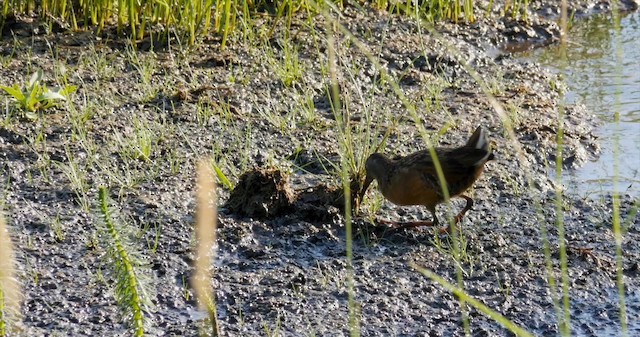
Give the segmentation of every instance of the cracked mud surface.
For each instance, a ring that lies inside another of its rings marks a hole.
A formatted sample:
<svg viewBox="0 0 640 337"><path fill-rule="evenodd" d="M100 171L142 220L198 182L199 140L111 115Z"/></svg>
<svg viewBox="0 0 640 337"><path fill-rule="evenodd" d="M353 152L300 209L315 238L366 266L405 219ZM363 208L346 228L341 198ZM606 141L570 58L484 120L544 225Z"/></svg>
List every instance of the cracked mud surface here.
<svg viewBox="0 0 640 337"><path fill-rule="evenodd" d="M13 116L0 126L0 161L4 208L16 246L25 296L22 329L24 336L126 335L108 281L102 276L104 249L99 243L95 206L98 185L108 185L122 222L134 229L153 287L150 336L197 335L200 318L188 289L192 260L196 160L211 155L236 183L243 173L258 167L276 187L285 179L272 171L275 166L288 175L288 189L276 203L287 212L258 207L248 213L247 205L264 206L265 202L246 199L220 210L214 281L221 328L224 336L264 336L266 326L287 336L347 336L347 274L344 216L338 207L326 202L340 183L332 165L340 165L340 137L320 66L327 64L325 24L318 16L314 31L301 19L292 38L305 71L292 87L283 85L264 51L237 41L221 53L218 39L207 39L188 55L174 50L140 51L135 60L126 54L123 42L98 40L89 33L32 35L32 25L13 26L22 33L14 40L5 26L0 54L12 58L0 71L3 86L23 82L29 68L41 68L51 77L64 64L69 82L79 86L75 112L61 108L43 113L36 122ZM461 224L467 254L461 262L465 291L513 321L538 335L558 335L543 249L543 228L547 228L555 276L559 277L559 247L554 185L547 172L555 161L558 99L555 75L534 64L522 62L497 50L509 43L539 40L541 45L552 42L559 32L556 24L534 14L529 24L499 19L495 15L471 25L439 24L436 29L442 36L426 33L412 20L372 11L347 8L341 23L374 52L376 59L420 113L420 122L430 134L445 131L436 141L442 146L460 145L479 123L489 131L496 155L471 193L476 203ZM408 266L412 261L454 282L457 262L429 229L386 233L371 227L371 217L407 220L429 218L428 211L419 207L397 207L381 200L374 184L366 196L369 204L355 220L354 265L355 297L363 336L464 335L458 301L449 293ZM619 329L611 200L582 200L568 195L563 198L573 330L586 336L617 335ZM425 147L413 118L388 85L380 84L381 71L343 35L337 35L341 101L348 108L354 128L373 125L375 138L394 126L383 152L402 155ZM633 210L633 198L624 196L620 208L624 229L622 263L629 317L640 316L640 218ZM581 106L565 107L563 164L573 168L598 152L598 141L591 133L598 121ZM509 138L503 122L466 68L464 62L488 83L495 98L502 105L522 152ZM508 335L507 331L472 308L468 311L472 336ZM151 132L152 150L149 160L141 160L131 151L145 128ZM586 16L606 5L585 1L573 5ZM551 16L559 11L547 2L534 2L537 13ZM285 43L277 31L270 51L281 58ZM630 324L630 336L640 332L637 319ZM221 191L221 206L232 197L230 191ZM311 114L303 109L311 97ZM73 166L81 174L74 181Z"/></svg>

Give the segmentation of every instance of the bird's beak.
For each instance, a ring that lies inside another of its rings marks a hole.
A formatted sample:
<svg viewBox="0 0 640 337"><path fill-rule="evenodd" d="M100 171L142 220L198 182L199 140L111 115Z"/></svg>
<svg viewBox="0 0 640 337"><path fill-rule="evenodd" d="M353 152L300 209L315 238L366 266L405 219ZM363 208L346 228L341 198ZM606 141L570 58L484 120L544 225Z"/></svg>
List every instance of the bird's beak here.
<svg viewBox="0 0 640 337"><path fill-rule="evenodd" d="M368 189L374 178L367 174L363 184L361 185L357 184L358 188L357 191L353 191L355 195L355 202L354 207L355 205L355 210L359 210L361 204L367 189Z"/></svg>
<svg viewBox="0 0 640 337"><path fill-rule="evenodd" d="M367 174L364 182L358 194L359 201L360 199L361 201L363 197L366 192L366 191L372 182L373 181L373 177L371 175Z"/></svg>

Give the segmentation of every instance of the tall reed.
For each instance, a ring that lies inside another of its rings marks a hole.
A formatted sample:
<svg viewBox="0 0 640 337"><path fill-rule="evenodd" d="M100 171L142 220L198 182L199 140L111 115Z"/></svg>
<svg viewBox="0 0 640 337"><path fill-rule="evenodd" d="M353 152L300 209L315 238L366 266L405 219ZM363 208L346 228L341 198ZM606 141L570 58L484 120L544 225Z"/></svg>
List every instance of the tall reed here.
<svg viewBox="0 0 640 337"><path fill-rule="evenodd" d="M16 262L13 243L9 234L9 229L4 219L4 215L0 211L0 336L10 336L14 335L16 326L20 319L21 315L20 307L23 297L20 283L17 275Z"/></svg>
<svg viewBox="0 0 640 337"><path fill-rule="evenodd" d="M211 271L212 267L212 261L215 256L215 245L217 233L217 200L216 185L214 181L214 174L210 160L201 160L198 166L197 181L197 208L195 229L196 243L195 272L191 282L196 295L199 309L207 313L208 318L207 322L209 326L208 331L210 336L220 336L220 330L217 315L215 296L212 290L211 284L213 276Z"/></svg>

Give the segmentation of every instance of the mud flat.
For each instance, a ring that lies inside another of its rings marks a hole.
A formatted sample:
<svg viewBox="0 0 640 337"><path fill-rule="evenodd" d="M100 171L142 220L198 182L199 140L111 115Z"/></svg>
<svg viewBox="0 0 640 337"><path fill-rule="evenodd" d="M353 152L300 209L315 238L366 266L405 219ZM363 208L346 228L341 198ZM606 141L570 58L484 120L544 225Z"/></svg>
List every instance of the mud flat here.
<svg viewBox="0 0 640 337"><path fill-rule="evenodd" d="M338 336L347 334L348 301L344 214L329 196L339 187L340 133L327 90L328 36L335 38L341 100L354 130L379 139L392 127L384 152L406 154L425 147L420 127L442 146L462 144L479 123L489 131L496 156L472 191L476 204L461 224L464 253L456 257L448 241L427 230L386 233L372 227L372 217L409 220L430 217L421 207L400 208L383 201L374 186L368 193L360 215L355 218L353 277L359 321L363 336L464 335L458 299L408 266L411 261L453 281L460 265L466 291L522 327L542 336L559 334L548 278L543 236L547 234L555 277L560 277L555 185L547 174L555 166L560 80L549 71L500 51L503 46L555 44L561 31L552 19L560 10L549 2L536 2L527 23L499 18L500 6L477 5L483 13L474 24L438 24L432 31L413 20L368 9L345 8L339 21L365 49L341 31L328 32L327 17L299 18L288 37L277 29L268 44L237 38L222 52L217 37L208 38L187 53L174 48L134 51L118 38L98 38L87 32L38 35L38 23L18 21L4 28L0 51L4 61L0 73L3 85L23 83L33 69L42 68L50 81L65 79L79 88L73 102L45 112L33 121L8 110L0 127L0 179L5 213L16 245L25 297L22 328L25 336L54 335L126 335L113 298L95 209L98 185L109 186L119 221L129 228L153 291L150 335L196 335L203 317L196 312L188 281L192 273L196 159L210 155L234 185L244 173L259 167L278 188L286 187L277 210L245 214L227 205L231 192L222 188L215 279L218 312L223 336L262 336L273 330L287 336ZM561 205L568 255L569 289L574 332L586 336L618 335L620 330L611 198L603 202L565 196ZM622 263L628 317L640 317L639 271L640 223L634 198L622 196L619 213L623 224ZM598 153L598 140L591 131L598 122L589 111L578 105L564 107L562 163L573 168ZM507 331L475 310L467 310L473 336L509 335ZM606 3L583 1L573 4L577 18L609 9ZM505 112L501 118L477 79L481 80ZM630 319L630 335L640 332L638 319ZM255 21L256 31L269 30L270 22ZM418 110L419 122L407 110L407 102ZM398 91L408 99L401 102Z"/></svg>

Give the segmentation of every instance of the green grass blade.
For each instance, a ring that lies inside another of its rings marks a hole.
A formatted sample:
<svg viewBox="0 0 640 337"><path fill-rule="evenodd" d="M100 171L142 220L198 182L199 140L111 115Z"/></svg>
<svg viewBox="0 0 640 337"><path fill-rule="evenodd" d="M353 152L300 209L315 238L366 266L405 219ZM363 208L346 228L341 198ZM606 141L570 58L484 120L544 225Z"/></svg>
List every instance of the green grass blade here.
<svg viewBox="0 0 640 337"><path fill-rule="evenodd" d="M211 167L212 166L220 183L228 190L232 190L233 189L233 185L217 164L212 159L211 163Z"/></svg>

